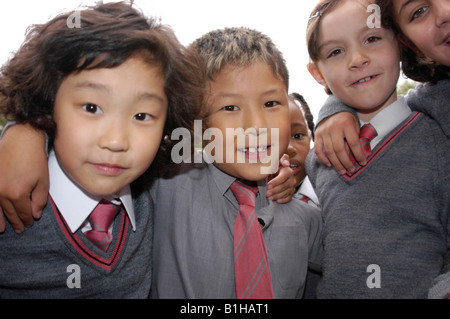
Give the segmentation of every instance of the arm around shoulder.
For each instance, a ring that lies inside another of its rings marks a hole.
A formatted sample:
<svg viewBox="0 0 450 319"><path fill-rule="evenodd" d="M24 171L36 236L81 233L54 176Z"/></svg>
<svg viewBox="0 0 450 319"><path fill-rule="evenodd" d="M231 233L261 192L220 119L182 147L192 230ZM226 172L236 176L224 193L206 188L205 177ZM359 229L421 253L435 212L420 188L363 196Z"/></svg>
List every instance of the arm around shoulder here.
<svg viewBox="0 0 450 319"><path fill-rule="evenodd" d="M320 110L318 115L318 119L316 123L316 129L321 123L321 122L330 117L339 113L343 112L347 112L353 114L357 118L357 114L356 110L350 107L339 100L336 96L332 95L330 96L329 96Z"/></svg>
<svg viewBox="0 0 450 319"><path fill-rule="evenodd" d="M42 209L46 205L49 185L47 158L45 150L45 145L46 141L45 134L35 129L29 125L25 124L21 125L14 125L4 132L0 144L0 206L4 214L13 227L18 232L24 231L24 225L29 226L33 223L33 218L40 218ZM0 218L0 231L4 229L4 224L3 215Z"/></svg>
<svg viewBox="0 0 450 319"><path fill-rule="evenodd" d="M443 80L436 83L429 83L417 85L416 89L409 91L406 96L406 100L409 107L414 111L422 112L426 114L437 122L447 137L450 138L450 110L448 102L450 99L450 80Z"/></svg>

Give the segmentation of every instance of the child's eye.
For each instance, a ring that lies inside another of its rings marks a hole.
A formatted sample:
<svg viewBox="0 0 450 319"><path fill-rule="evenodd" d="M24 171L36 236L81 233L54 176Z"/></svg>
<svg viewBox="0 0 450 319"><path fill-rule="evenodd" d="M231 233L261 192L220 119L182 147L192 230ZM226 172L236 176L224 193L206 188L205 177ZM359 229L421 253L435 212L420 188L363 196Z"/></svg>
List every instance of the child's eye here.
<svg viewBox="0 0 450 319"><path fill-rule="evenodd" d="M235 111L239 109L237 106L233 105L228 105L230 106L226 106L222 108L223 110L228 111Z"/></svg>
<svg viewBox="0 0 450 319"><path fill-rule="evenodd" d="M428 7L424 7L422 8L421 8L414 12L413 17L412 15L411 21L412 21L418 18L424 14L428 9Z"/></svg>
<svg viewBox="0 0 450 319"><path fill-rule="evenodd" d="M135 119L139 121L147 121L151 119L153 117L150 114L146 113L139 113L135 115L134 118Z"/></svg>
<svg viewBox="0 0 450 319"><path fill-rule="evenodd" d="M372 36L370 37L366 40L365 44L373 43L378 41L382 38L376 36Z"/></svg>
<svg viewBox="0 0 450 319"><path fill-rule="evenodd" d="M84 105L83 106L82 108L87 112L95 114L99 114L103 113L103 112L100 107L94 104L88 103Z"/></svg>
<svg viewBox="0 0 450 319"><path fill-rule="evenodd" d="M336 49L332 51L328 56L328 58L330 58L338 55L344 52L343 51L342 49Z"/></svg>
<svg viewBox="0 0 450 319"><path fill-rule="evenodd" d="M298 134L295 134L291 137L294 139L301 139L305 137L305 135L301 133L296 133Z"/></svg>
<svg viewBox="0 0 450 319"><path fill-rule="evenodd" d="M264 105L264 107L274 107L280 104L279 102L275 101L268 101L270 102L266 102Z"/></svg>

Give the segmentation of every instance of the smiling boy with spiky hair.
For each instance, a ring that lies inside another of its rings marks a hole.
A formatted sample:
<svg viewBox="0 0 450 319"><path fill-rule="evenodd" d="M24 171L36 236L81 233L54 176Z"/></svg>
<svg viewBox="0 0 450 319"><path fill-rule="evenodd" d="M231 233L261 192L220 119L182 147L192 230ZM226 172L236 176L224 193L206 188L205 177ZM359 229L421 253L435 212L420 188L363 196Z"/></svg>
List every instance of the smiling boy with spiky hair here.
<svg viewBox="0 0 450 319"><path fill-rule="evenodd" d="M227 129L242 133L223 140L222 148L216 147L214 157L221 160L200 168L183 166L179 171L157 181L152 192L157 201L155 209L154 279L152 289L152 298L302 298L308 265L319 268L321 252L321 220L319 211L299 201L293 201L282 205L266 200L267 173L262 172L269 165L261 160L274 155L278 160L286 150L289 140L288 73L281 54L269 38L259 32L243 28L231 28L210 32L193 43L190 48L197 51L207 76L207 91L204 104L203 115L207 128L216 128L226 136ZM236 188L244 190L246 197L253 197L253 214L252 225L245 230L258 233L261 241L247 238L244 247L233 238L237 233L243 204ZM261 268L251 269L251 261L246 261L247 256L260 248L263 253ZM248 284L242 273L248 270L252 274L256 273L255 280ZM248 253L238 253L245 248L258 242ZM240 269L241 258L245 260L248 269ZM241 137L245 140L244 148L235 142ZM252 187L257 195L250 195ZM263 145L260 140L268 141ZM264 267L268 272L261 271Z"/></svg>

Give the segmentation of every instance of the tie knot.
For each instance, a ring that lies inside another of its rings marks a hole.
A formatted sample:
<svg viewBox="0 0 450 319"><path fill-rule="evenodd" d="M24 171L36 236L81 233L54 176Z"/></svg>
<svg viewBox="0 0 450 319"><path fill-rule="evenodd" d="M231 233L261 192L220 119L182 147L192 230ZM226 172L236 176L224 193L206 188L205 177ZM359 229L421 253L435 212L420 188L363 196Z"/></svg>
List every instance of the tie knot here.
<svg viewBox="0 0 450 319"><path fill-rule="evenodd" d="M378 135L377 132L373 126L369 123L362 126L360 132L360 139L366 139L369 141L371 141Z"/></svg>
<svg viewBox="0 0 450 319"><path fill-rule="evenodd" d="M236 180L233 183L230 187L231 190L235 196L238 201L239 205L246 205L250 206L255 207L256 195L258 192L258 188L256 187L252 187L244 184Z"/></svg>
<svg viewBox="0 0 450 319"><path fill-rule="evenodd" d="M109 227L112 223L115 217L120 210L120 206L111 203L104 200L102 200L96 207L93 211L89 217L89 221L93 224L93 229L94 227L101 231L107 231Z"/></svg>

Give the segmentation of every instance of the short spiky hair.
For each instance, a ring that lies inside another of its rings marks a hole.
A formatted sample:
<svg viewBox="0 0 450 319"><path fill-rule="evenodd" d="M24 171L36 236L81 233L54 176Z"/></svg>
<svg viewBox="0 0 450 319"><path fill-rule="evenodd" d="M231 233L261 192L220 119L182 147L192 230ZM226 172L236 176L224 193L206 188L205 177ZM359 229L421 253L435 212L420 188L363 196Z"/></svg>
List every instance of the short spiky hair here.
<svg viewBox="0 0 450 319"><path fill-rule="evenodd" d="M240 28L227 28L220 30L211 31L195 41L191 44L191 48L197 52L203 65L205 74L208 80L213 80L217 74L225 67L229 65L244 67L259 61L266 63L271 67L276 76L280 76L285 83L288 90L289 82L289 75L284 58L281 53L269 37L255 30L242 27Z"/></svg>

